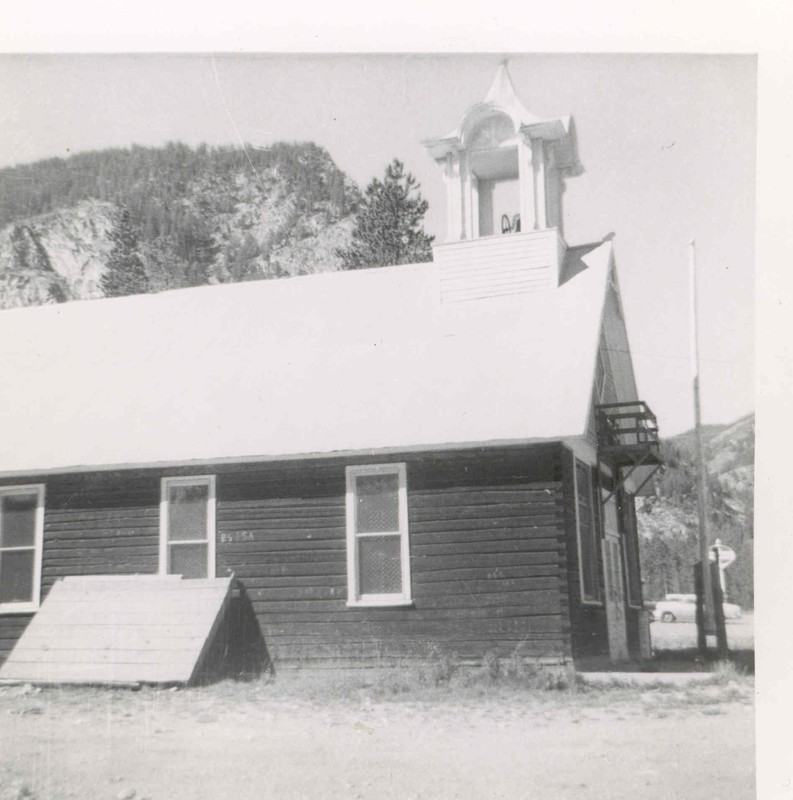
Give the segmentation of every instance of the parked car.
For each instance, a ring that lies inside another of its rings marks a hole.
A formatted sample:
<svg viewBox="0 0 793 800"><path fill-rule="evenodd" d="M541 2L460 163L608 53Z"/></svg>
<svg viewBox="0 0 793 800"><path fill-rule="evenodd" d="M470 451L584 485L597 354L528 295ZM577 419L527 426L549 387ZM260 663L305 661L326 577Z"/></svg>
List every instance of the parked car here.
<svg viewBox="0 0 793 800"><path fill-rule="evenodd" d="M671 622L680 621L695 621L696 615L696 594L667 594L664 600L654 602L653 621ZM742 608L736 604L724 603L723 608L725 619L730 620L740 619L742 615Z"/></svg>

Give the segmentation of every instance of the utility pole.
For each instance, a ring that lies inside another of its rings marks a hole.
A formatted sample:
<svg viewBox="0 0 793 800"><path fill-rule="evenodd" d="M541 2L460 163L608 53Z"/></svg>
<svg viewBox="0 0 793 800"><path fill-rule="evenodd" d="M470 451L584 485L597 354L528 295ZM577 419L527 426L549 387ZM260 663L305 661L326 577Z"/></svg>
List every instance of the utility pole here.
<svg viewBox="0 0 793 800"><path fill-rule="evenodd" d="M707 480L702 442L699 370L699 357L697 289L695 242L692 238L690 245L689 257L690 271L690 323L691 357L695 418L695 440L697 475L697 499L699 534L699 552L702 569L702 587L704 598L703 628L705 632L714 630L715 618L714 614L711 572L709 565L709 555L706 508L707 496ZM700 640L706 642L705 636L701 633Z"/></svg>

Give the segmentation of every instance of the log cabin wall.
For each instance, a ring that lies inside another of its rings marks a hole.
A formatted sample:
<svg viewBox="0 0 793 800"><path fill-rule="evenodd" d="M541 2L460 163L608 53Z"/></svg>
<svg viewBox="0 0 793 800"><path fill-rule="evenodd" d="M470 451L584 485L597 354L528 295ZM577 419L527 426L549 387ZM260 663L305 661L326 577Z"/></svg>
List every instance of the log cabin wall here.
<svg viewBox="0 0 793 800"><path fill-rule="evenodd" d="M371 458L329 459L251 465L100 473L47 478L42 584L44 594L61 575L156 573L158 564L160 478L166 475L215 474L217 478L216 575L236 574L252 603L274 665L363 666L446 651L468 660L480 660L488 651L505 658L517 653L532 660L558 662L572 659L569 620L567 538L560 445ZM413 607L348 608L347 603L345 493L345 466L397 462L406 463ZM0 659L7 653L30 617L0 616Z"/></svg>
<svg viewBox="0 0 793 800"><path fill-rule="evenodd" d="M344 464L289 465L223 476L218 507L218 570L231 569L242 579L256 610L270 654L276 665L368 664L429 654L438 648L468 659L478 659L489 651L505 657L515 652L543 661L570 658L564 592L560 590L560 551L564 536L560 484L554 477L555 449L525 450L404 457L407 468L409 530L413 607L347 608ZM399 462L400 458L357 459L353 464Z"/></svg>

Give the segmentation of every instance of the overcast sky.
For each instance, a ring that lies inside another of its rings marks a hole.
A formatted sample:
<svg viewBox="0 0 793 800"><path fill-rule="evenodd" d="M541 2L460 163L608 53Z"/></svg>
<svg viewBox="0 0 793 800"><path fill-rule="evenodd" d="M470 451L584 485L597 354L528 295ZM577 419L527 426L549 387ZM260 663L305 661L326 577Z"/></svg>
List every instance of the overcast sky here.
<svg viewBox="0 0 793 800"><path fill-rule="evenodd" d="M693 426L693 404L689 363L688 241L695 237L700 271L701 379L704 422L729 422L753 409L755 132L756 133L756 59L748 55L574 55L487 54L487 55L5 55L0 57L0 167L52 156L133 143L156 145L172 140L218 144L246 142L259 148L280 140L314 141L325 146L338 165L363 186L397 156L418 178L430 205L426 226L441 242L445 236L445 201L440 171L419 141L449 132L467 108L484 97L502 56L509 55L509 69L520 99L538 117L574 116L584 174L568 180L565 196L565 236L570 245L596 241L612 231L640 396L650 402L665 435L677 433Z"/></svg>

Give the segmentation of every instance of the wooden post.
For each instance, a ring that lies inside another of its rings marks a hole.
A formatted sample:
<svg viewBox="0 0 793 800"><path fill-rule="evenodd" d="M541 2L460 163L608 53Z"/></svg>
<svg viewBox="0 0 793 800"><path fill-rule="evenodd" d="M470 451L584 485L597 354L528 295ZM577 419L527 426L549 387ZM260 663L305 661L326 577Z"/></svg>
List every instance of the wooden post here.
<svg viewBox="0 0 793 800"><path fill-rule="evenodd" d="M701 657L705 658L707 654L707 643L704 620L704 602L702 572L702 562L696 562L693 567L694 575L694 582L696 597L695 616L697 631L697 646Z"/></svg>
<svg viewBox="0 0 793 800"><path fill-rule="evenodd" d="M723 596L718 573L719 569L718 558L718 549L712 548L716 554L717 561L709 563L711 578L711 582L713 589L713 602L716 630L718 655L720 659L726 659L729 653L723 605Z"/></svg>

